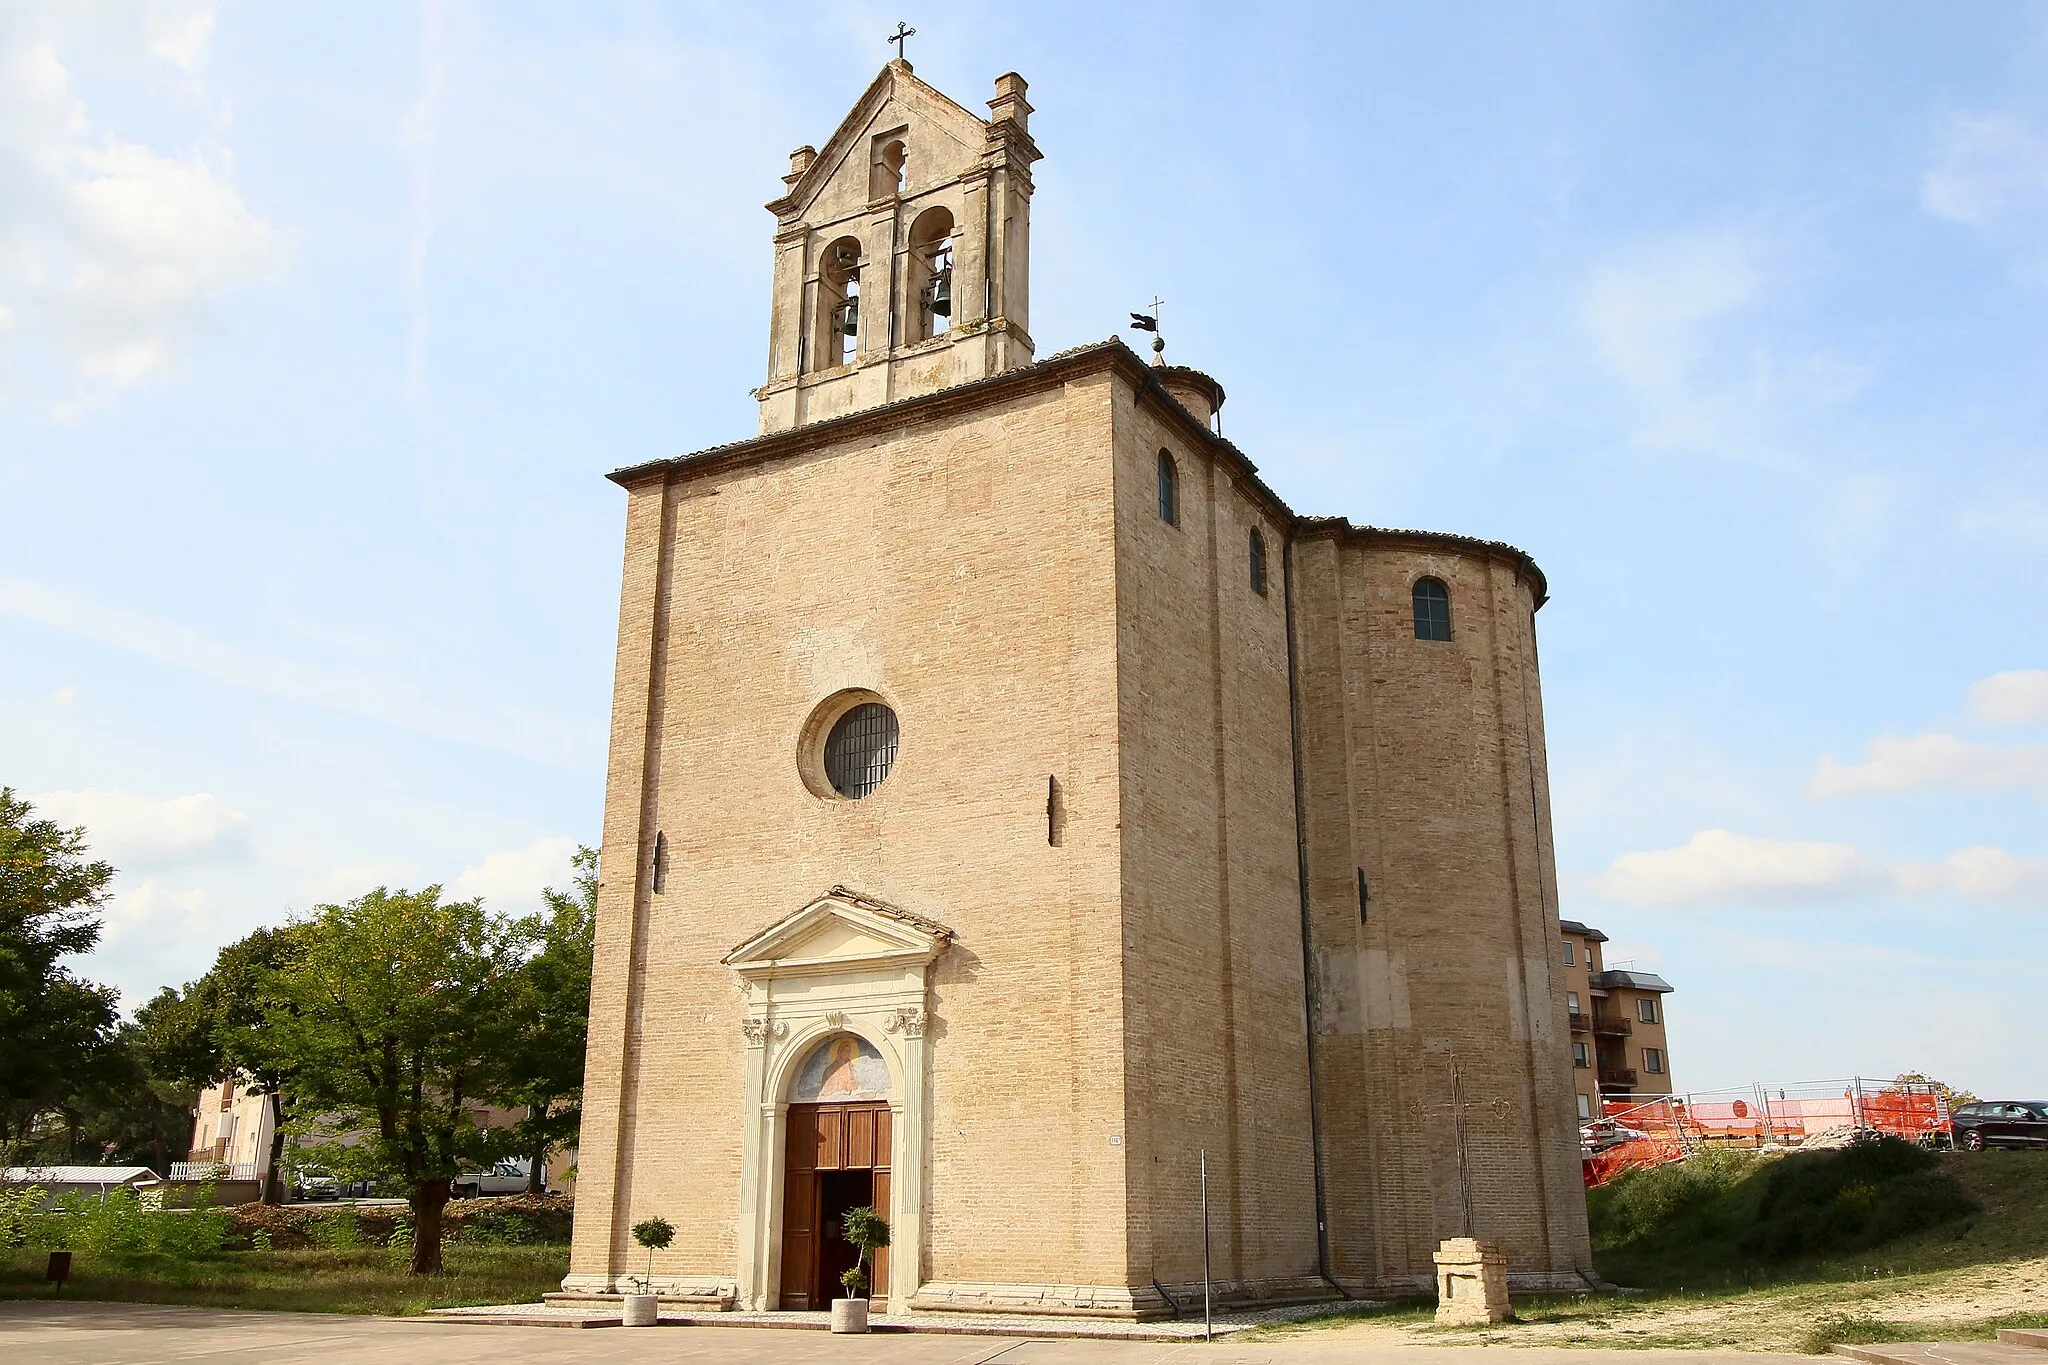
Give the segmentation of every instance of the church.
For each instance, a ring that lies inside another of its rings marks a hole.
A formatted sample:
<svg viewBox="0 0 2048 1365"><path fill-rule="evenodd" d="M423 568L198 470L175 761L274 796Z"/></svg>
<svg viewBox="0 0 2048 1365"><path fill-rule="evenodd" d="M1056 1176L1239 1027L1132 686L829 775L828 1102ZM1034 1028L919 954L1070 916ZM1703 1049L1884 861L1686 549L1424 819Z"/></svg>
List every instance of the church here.
<svg viewBox="0 0 2048 1365"><path fill-rule="evenodd" d="M1224 1302L1271 1303L1427 1291L1439 1241L1469 1234L1501 1244L1516 1288L1580 1289L1593 1283L1578 1148L1534 623L1547 583L1529 555L1502 543L1295 513L1219 428L1219 382L1110 340L1040 356L1030 326L1031 106L1019 75L997 77L985 118L932 88L901 58L886 65L822 148L793 152L774 213L768 364L753 437L613 472L628 504L571 1290L614 1292L651 1273L630 1229L659 1215L678 1232L652 1259L652 1285L667 1296L756 1310L823 1308L853 1260L838 1215L871 1204L892 1229L871 1289L877 1309L1165 1315L1200 1304L1207 1205L1208 1270Z"/></svg>

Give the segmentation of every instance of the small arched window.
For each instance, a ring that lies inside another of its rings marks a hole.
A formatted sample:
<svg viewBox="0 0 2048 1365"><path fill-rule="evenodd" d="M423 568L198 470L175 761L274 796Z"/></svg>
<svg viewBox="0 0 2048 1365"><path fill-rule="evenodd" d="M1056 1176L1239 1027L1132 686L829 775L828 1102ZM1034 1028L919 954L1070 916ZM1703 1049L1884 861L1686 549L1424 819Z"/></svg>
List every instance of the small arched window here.
<svg viewBox="0 0 2048 1365"><path fill-rule="evenodd" d="M1172 456L1166 449L1160 449L1157 459L1157 508L1160 519L1170 525L1178 525L1179 506L1177 480L1177 468Z"/></svg>
<svg viewBox="0 0 2048 1365"><path fill-rule="evenodd" d="M1447 587L1439 580L1431 576L1417 579L1412 590L1415 639L1447 642L1452 639L1450 597Z"/></svg>
<svg viewBox="0 0 2048 1365"><path fill-rule="evenodd" d="M1262 597L1267 595L1267 566L1265 541L1260 530L1254 526L1249 533L1248 549L1249 563L1249 579L1252 590Z"/></svg>

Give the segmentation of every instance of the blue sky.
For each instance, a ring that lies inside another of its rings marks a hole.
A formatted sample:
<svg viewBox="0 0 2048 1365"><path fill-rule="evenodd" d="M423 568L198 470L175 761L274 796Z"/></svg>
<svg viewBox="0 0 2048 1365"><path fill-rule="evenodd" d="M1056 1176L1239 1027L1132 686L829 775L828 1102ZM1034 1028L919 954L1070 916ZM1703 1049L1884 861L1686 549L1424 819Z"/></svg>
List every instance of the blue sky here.
<svg viewBox="0 0 2048 1365"><path fill-rule="evenodd" d="M1229 388L1225 426L1297 510L1509 539L1539 558L1555 595L1539 617L1564 910L1611 933L1610 955L1670 977L1673 1062L1682 1088L1925 1069L1986 1093L2048 1093L2038 1041L2048 966L2048 20L2036 4L1096 6L955 4L910 18L918 73L977 110L1001 71L1023 72L1038 112L1032 329L1043 353L1103 337L1158 292L1173 352ZM751 434L765 354L771 199L791 146L822 142L883 61L897 10L867 5L216 5L165 1L0 10L0 780L88 827L121 870L104 945L83 966L139 1001L254 925L379 884L439 882L523 909L598 832L623 510L606 470Z"/></svg>

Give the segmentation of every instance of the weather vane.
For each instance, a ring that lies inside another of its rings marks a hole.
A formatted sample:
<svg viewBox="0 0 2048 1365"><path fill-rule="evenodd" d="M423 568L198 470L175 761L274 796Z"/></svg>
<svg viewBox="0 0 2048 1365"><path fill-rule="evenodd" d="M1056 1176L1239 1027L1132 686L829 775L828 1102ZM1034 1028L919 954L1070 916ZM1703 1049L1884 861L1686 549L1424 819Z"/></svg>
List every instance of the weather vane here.
<svg viewBox="0 0 2048 1365"><path fill-rule="evenodd" d="M1149 305L1151 311L1147 313L1131 312L1130 329L1150 332L1154 334L1151 348L1157 358L1156 363L1163 363L1163 353L1165 349L1165 341L1159 330L1159 315L1164 301L1156 295Z"/></svg>
<svg viewBox="0 0 2048 1365"><path fill-rule="evenodd" d="M904 60L906 55L907 38L916 34L917 30L909 25L904 21L899 20L895 33L889 36L887 41L898 46L898 60Z"/></svg>

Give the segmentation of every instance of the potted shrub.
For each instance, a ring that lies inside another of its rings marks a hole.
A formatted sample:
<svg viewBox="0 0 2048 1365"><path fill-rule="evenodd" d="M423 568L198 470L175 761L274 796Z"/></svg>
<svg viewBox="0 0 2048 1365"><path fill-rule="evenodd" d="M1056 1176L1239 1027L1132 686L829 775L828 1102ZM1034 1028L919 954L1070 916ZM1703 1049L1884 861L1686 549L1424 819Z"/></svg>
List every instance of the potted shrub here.
<svg viewBox="0 0 2048 1365"><path fill-rule="evenodd" d="M647 1277L638 1281L641 1292L622 1295L622 1326L652 1326L658 1323L658 1296L653 1290L651 1281L654 1251L668 1248L676 1230L666 1219L656 1216L633 1225L632 1234L636 1242L648 1251Z"/></svg>
<svg viewBox="0 0 2048 1365"><path fill-rule="evenodd" d="M858 1251L856 1266L842 1273L841 1280L848 1297L833 1300L831 1306L831 1331L836 1332L864 1332L868 1331L869 1298L869 1270L874 1252L889 1245L888 1222L869 1205L847 1210L841 1219L846 1240L854 1244Z"/></svg>

